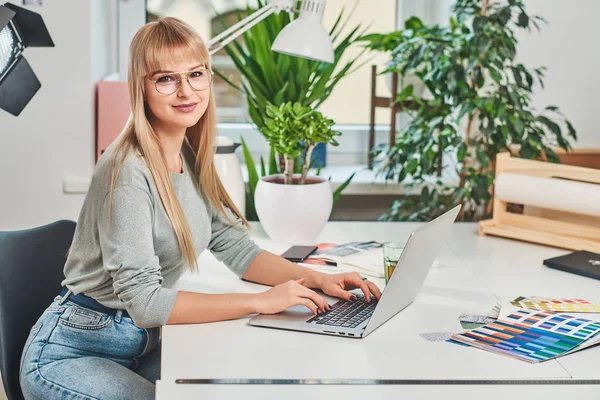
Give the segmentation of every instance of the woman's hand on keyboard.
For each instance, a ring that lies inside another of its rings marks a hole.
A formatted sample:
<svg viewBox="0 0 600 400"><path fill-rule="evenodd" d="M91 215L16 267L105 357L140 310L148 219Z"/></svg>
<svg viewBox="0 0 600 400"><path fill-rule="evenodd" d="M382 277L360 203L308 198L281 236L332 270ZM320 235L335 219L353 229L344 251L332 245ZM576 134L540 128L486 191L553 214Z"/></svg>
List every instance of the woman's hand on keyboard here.
<svg viewBox="0 0 600 400"><path fill-rule="evenodd" d="M372 282L368 281L356 272L347 272L349 273L331 274L323 274L320 283L320 289L328 295L344 299L350 301L356 301L357 299L355 295L348 291L359 288L364 294L366 300L370 301L372 296L379 300L381 293L380 289Z"/></svg>
<svg viewBox="0 0 600 400"><path fill-rule="evenodd" d="M303 278L298 280L291 280L282 284L278 285L267 291L256 295L257 302L256 307L257 312L264 314L274 314L285 310L293 306L302 305L310 309L316 316L318 312L322 312L332 309L325 299L312 290L302 285L306 279Z"/></svg>

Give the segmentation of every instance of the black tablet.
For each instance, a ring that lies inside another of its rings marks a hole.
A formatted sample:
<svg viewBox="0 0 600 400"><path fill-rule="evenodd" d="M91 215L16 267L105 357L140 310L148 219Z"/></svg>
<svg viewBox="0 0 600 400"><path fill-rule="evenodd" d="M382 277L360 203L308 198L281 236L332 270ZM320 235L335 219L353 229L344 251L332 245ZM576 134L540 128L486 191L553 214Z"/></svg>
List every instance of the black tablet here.
<svg viewBox="0 0 600 400"><path fill-rule="evenodd" d="M557 269L576 274L600 280L600 254L587 251L578 251L565 255L544 260L543 264L551 268Z"/></svg>

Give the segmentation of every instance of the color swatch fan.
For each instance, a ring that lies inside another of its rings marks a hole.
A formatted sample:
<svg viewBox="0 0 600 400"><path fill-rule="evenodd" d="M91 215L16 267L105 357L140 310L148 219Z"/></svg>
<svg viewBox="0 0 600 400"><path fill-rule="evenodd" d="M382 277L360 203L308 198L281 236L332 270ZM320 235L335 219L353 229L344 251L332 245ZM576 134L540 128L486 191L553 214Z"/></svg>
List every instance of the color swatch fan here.
<svg viewBox="0 0 600 400"><path fill-rule="evenodd" d="M541 362L592 346L600 342L600 322L565 314L555 314L517 309L513 312L504 317L500 316L496 322L490 323L476 329L453 335L451 340L487 351L515 358L531 363Z"/></svg>
<svg viewBox="0 0 600 400"><path fill-rule="evenodd" d="M589 302L583 299L559 299L540 297L523 297L521 296L511 301L511 304L517 307L533 310L558 312L581 313L600 313L600 304Z"/></svg>

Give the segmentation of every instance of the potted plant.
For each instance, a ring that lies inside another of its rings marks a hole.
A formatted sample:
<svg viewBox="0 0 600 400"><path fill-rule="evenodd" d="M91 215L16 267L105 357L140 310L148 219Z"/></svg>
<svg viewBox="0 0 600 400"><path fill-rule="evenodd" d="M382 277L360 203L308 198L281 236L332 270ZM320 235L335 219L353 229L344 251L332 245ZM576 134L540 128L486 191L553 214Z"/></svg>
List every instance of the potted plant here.
<svg viewBox="0 0 600 400"><path fill-rule="evenodd" d="M415 93L413 86L406 83L396 99L410 105L412 120L404 130L397 133L395 145L382 151L383 159L381 170L387 178L403 182L410 179L413 187L423 187L419 196L409 196L395 202L388 213L381 217L385 220L430 220L458 204L464 205L459 218L463 220L476 220L490 216L492 209L493 186L496 154L505 151L513 152L524 158L560 161L552 148L556 146L566 151L570 149L568 138L576 139L575 129L554 105L539 111L533 108L531 98L536 80L543 89L544 68L528 69L516 59L517 42L514 30L538 28L541 17L527 15L523 1L493 2L489 0L457 0L453 8L454 13L448 27L428 26L415 17L408 19L403 30L390 33L369 35L363 38L371 49L391 53L388 72L398 73L402 77L417 77L425 86L427 94L423 96ZM451 166L458 177L458 184L446 185L435 177L445 154L454 154L455 165Z"/></svg>
<svg viewBox="0 0 600 400"><path fill-rule="evenodd" d="M330 182L317 176L308 176L311 159L311 152L317 144L324 143L337 146L338 142L334 138L342 133L332 129L334 121L323 116L320 112L299 103L288 102L278 106L267 104L265 123L263 132L272 148L283 156L285 168L282 174L267 175L258 180L254 197L256 211L262 226L271 239L280 242L293 244L312 243L328 221L333 206L333 195ZM301 160L301 166L296 164ZM294 172L300 170L299 174Z"/></svg>
<svg viewBox="0 0 600 400"><path fill-rule="evenodd" d="M242 83L237 84L228 79L227 74L215 68L215 73L230 85L245 95L250 119L259 131L264 135L267 104L278 106L288 102L298 102L303 106L318 108L330 95L339 81L352 72L354 67L364 52L360 52L356 57L349 58L346 51L358 41L363 32L358 24L347 31L348 15L342 9L330 31L330 35L334 40L334 62L330 64L287 55L275 52L271 48L279 32L293 20L294 16L287 13L282 13L271 15L244 33L239 41L234 41L224 49L241 75ZM255 218L255 209L254 198L255 186L258 181L258 172L250 154L244 145L244 156L249 178L249 191L246 200L246 216L251 220ZM277 173L285 169L283 156L272 150L268 163L268 171L263 167L265 163L261 161L262 175ZM338 192L347 186L352 175L334 194L334 203ZM266 3L262 0L257 0L256 5L259 9ZM249 15L254 10L248 6L246 11ZM239 12L237 20L243 20L243 15ZM221 19L224 28L228 25ZM349 33L342 34L343 29Z"/></svg>

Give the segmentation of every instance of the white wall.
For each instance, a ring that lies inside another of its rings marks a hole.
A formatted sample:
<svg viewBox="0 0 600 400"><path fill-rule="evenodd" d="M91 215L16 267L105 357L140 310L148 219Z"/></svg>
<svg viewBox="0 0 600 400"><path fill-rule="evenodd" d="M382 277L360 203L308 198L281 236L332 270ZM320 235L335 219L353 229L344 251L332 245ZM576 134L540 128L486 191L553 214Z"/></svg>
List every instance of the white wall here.
<svg viewBox="0 0 600 400"><path fill-rule="evenodd" d="M557 105L573 124L578 133L578 140L574 147L600 148L600 128L597 122L597 116L600 111L600 52L598 48L597 41L600 36L597 30L597 24L600 17L600 1L589 0L566 1L562 0L526 0L526 6L529 14L539 15L547 19L548 25L542 24L539 34L535 29L530 33L520 33L516 36L519 41L518 53L520 61L528 67L547 66L544 91L538 87L533 98L534 105L541 109L548 105Z"/></svg>
<svg viewBox="0 0 600 400"><path fill-rule="evenodd" d="M110 41L103 27L107 25L109 1L97 0L61 0L57 1L45 1L42 6L33 6L29 8L42 15L55 44L55 48L27 48L24 54L41 82L42 87L18 118L0 110L0 230L22 229L48 223L61 218L76 219L84 198L83 194L63 194L63 181L68 178L89 178L93 170L95 145L94 88L95 80L108 74L111 57L105 54Z"/></svg>
<svg viewBox="0 0 600 400"><path fill-rule="evenodd" d="M43 2L43 6L26 7L41 14L55 44L55 48L29 48L24 54L42 84L42 88L17 118L0 109L0 230L22 229L44 224L63 218L76 220L84 198L83 194L63 194L63 181L68 178L90 178L93 169L95 149L94 82L114 71L116 61L111 48L114 39L110 29L115 0L52 0ZM5 400L6 396L0 378L0 400Z"/></svg>

